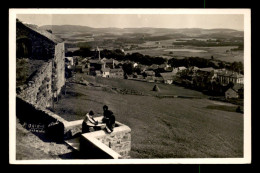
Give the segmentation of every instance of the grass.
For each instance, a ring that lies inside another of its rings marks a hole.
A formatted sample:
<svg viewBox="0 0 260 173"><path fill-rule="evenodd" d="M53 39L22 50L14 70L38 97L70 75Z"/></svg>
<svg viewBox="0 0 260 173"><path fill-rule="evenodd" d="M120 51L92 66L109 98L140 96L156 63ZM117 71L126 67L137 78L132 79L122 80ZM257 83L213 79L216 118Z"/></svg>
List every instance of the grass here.
<svg viewBox="0 0 260 173"><path fill-rule="evenodd" d="M231 106L219 105L215 106L217 105L210 105L206 107L209 109L213 109L227 111L232 112L236 112L237 107L235 106Z"/></svg>
<svg viewBox="0 0 260 173"><path fill-rule="evenodd" d="M105 103L114 113L117 121L121 122L127 125L131 128L132 142L132 146L130 154L132 158L214 158L243 157L243 114L223 109L215 109L219 104L219 102L210 100L201 93L172 85L160 84L158 86L162 92L158 93L151 91L154 84L120 79L104 79L85 76L88 81L101 87L86 86L75 84L71 84L68 90L70 93L63 97L55 107L55 112L66 119L71 120L82 119L89 110L93 110L96 116L102 116L102 107ZM113 92L108 89L113 87L138 90L144 94L143 96L139 95L130 95ZM172 94L201 97L201 99L163 98L158 98L154 96L157 94ZM80 78L84 74L78 74L76 78ZM79 94L71 94L72 91ZM222 106L227 103L221 103ZM231 106L230 103L225 106ZM213 105L215 108L211 109Z"/></svg>
<svg viewBox="0 0 260 173"><path fill-rule="evenodd" d="M149 48L137 50L133 50L125 51L127 53L132 53L137 52L141 53L145 55L156 56L162 56L169 59L173 57L177 58L192 57L199 57L209 59L210 59L212 55L215 59L229 62L240 61L244 62L243 61L244 59L243 55L243 51L233 51L231 55L231 53L226 53L226 50L229 50L233 48L236 48L236 46L229 46L209 47L203 47L189 46L185 46L181 48L184 49L191 49L204 50L208 52L173 52L173 54L168 54L170 53L163 50L167 49L169 48ZM161 44L163 45L163 41L160 42L162 42Z"/></svg>

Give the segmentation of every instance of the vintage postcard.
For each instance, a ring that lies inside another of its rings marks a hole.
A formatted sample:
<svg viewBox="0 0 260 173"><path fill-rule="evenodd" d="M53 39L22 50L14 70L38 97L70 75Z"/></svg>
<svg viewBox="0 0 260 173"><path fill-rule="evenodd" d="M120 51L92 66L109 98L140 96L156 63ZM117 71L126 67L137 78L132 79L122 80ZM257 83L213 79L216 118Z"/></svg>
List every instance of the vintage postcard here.
<svg viewBox="0 0 260 173"><path fill-rule="evenodd" d="M9 9L9 128L9 137L10 141L9 156L11 164L202 164L207 163L222 164L235 163L240 164L251 163L251 9Z"/></svg>

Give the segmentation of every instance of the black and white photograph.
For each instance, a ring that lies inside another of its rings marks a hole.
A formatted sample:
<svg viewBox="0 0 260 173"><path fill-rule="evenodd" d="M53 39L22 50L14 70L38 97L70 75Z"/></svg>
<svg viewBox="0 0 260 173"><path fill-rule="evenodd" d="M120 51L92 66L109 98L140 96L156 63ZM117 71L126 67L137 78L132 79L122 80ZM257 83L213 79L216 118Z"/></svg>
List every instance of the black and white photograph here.
<svg viewBox="0 0 260 173"><path fill-rule="evenodd" d="M251 40L251 26L250 9L176 9L9 9L9 155L11 164L110 164L166 163L170 164L183 163L251 163L251 157Z"/></svg>

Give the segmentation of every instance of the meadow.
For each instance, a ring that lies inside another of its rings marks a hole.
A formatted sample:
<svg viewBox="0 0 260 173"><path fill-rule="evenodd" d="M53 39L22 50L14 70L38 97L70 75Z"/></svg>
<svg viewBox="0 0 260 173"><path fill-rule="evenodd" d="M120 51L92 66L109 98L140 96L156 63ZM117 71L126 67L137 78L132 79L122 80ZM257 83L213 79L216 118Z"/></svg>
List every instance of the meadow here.
<svg viewBox="0 0 260 173"><path fill-rule="evenodd" d="M227 52L225 51L235 48L237 48L237 46L228 46L210 47L206 47L186 46L182 46L184 47L166 48L161 48L163 47L156 48L142 47L142 49L130 50L124 52L127 53L133 53L138 52L145 55L155 56L160 56L168 59L173 58L171 57L182 59L180 58L191 57L199 57L207 59L211 59L212 55L215 58L213 59L229 62L239 61L243 62L244 58L243 53L243 51L239 51ZM187 51L167 51L170 49L178 49L176 50L183 49ZM199 51L189 51L191 50L201 50ZM163 46L163 41L161 43Z"/></svg>
<svg viewBox="0 0 260 173"><path fill-rule="evenodd" d="M132 148L130 154L131 158L224 158L243 157L243 114L235 112L235 105L209 100L206 96L199 92L172 85L161 84L157 84L161 92L156 92L152 91L154 84L150 83L119 79L110 79L93 77L82 74L76 74L76 80L84 78L92 85L82 85L74 83L67 84L67 92L59 102L55 104L54 112L58 114L69 121L83 119L86 113L91 110L95 111L95 116L102 116L103 111L102 108L105 104L114 112L117 121L125 124L131 128L132 142ZM170 95L189 96L195 98L158 98L157 95ZM119 90L137 91L133 94L121 94Z"/></svg>

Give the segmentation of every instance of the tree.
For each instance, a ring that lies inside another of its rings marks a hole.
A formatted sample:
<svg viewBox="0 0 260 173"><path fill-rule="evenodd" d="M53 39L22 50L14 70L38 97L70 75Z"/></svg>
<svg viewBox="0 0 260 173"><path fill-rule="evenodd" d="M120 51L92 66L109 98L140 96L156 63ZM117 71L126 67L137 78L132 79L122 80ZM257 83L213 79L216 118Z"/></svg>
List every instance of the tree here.
<svg viewBox="0 0 260 173"><path fill-rule="evenodd" d="M125 74L130 75L133 73L133 65L130 63L125 63L124 65L123 63L122 69L123 69Z"/></svg>
<svg viewBox="0 0 260 173"><path fill-rule="evenodd" d="M225 68L226 64L225 63L221 61L221 62L218 63L218 66L220 69Z"/></svg>

